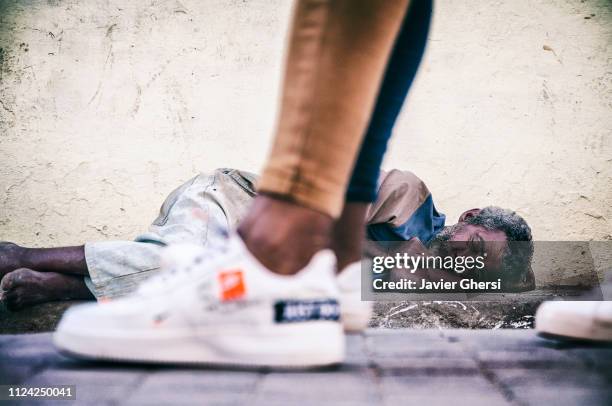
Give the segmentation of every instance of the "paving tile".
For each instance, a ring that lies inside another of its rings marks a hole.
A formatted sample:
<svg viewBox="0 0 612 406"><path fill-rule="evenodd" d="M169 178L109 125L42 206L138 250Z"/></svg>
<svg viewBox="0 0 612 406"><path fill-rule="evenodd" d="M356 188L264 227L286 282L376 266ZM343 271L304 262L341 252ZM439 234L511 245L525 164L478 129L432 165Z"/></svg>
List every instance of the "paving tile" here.
<svg viewBox="0 0 612 406"><path fill-rule="evenodd" d="M402 357L400 356L423 357L444 357L448 356L457 357L462 356L466 351L464 347L457 341L450 341L437 331L431 331L427 330L427 334L422 331L415 331L414 336L411 330L392 330L393 334L389 333L385 334L368 334L366 341L366 349L371 357L385 356Z"/></svg>
<svg viewBox="0 0 612 406"><path fill-rule="evenodd" d="M8 335L0 335L0 349L12 341L19 339L20 336L18 335L10 335L6 334Z"/></svg>
<svg viewBox="0 0 612 406"><path fill-rule="evenodd" d="M63 357L50 345L50 334L25 334L23 335L0 336L0 384L16 384L20 383L27 378L48 366L61 361Z"/></svg>
<svg viewBox="0 0 612 406"><path fill-rule="evenodd" d="M367 346L366 342L367 338L364 334L351 334L347 336L347 349L345 363L352 366L366 366L369 361L368 355L366 350Z"/></svg>
<svg viewBox="0 0 612 406"><path fill-rule="evenodd" d="M577 347L564 348L559 350L567 354L578 358L584 361L588 365L612 375L612 346L605 347L601 346L589 346L582 344L581 346Z"/></svg>
<svg viewBox="0 0 612 406"><path fill-rule="evenodd" d="M516 399L524 404L540 405L544 404L567 405L612 405L612 386L602 375L596 372L578 368L564 368L532 369L520 368L492 370L496 380L510 391Z"/></svg>
<svg viewBox="0 0 612 406"><path fill-rule="evenodd" d="M459 376L464 375L475 375L479 374L478 365L474 359L462 357L414 357L404 356L402 357L378 357L373 359L372 364L378 368L381 375L395 375L428 376L451 375Z"/></svg>
<svg viewBox="0 0 612 406"><path fill-rule="evenodd" d="M597 405L608 406L612 404L612 394L609 390L600 388L568 387L564 387L560 385L555 385L548 387L526 387L514 390L518 402L528 405L540 406L543 405L568 406L585 405L593 406Z"/></svg>
<svg viewBox="0 0 612 406"><path fill-rule="evenodd" d="M154 396L145 392L140 392L134 395L131 395L125 399L118 402L122 405L131 406L147 405L156 406L177 406L175 405L187 406L191 405L198 406L205 406L209 405L222 406L239 406L251 404L251 394L245 393L233 393L228 390L224 393L218 392L214 393L196 392L185 391L183 392L173 392L169 391L161 395Z"/></svg>
<svg viewBox="0 0 612 406"><path fill-rule="evenodd" d="M538 369L513 368L511 369L493 369L491 371L499 381L508 386L514 388L539 387L560 387L599 388L608 388L612 391L604 377L600 374L594 371L576 368L560 368Z"/></svg>
<svg viewBox="0 0 612 406"><path fill-rule="evenodd" d="M371 338L380 339L384 339L392 341L404 342L407 336L409 336L410 341L415 343L422 342L428 343L435 342L442 342L447 341L444 330L428 329L422 329L424 330L403 328L401 329L368 329L366 335Z"/></svg>
<svg viewBox="0 0 612 406"><path fill-rule="evenodd" d="M13 358L18 357L35 357L40 354L47 353L56 353L52 345L51 336L50 334L45 333L43 334L34 334L14 335L4 336L0 335L0 358L7 357Z"/></svg>
<svg viewBox="0 0 612 406"><path fill-rule="evenodd" d="M373 345L368 345L368 352L371 357L400 357L423 358L438 357L469 358L471 354L458 345L453 345L434 343L429 345L419 344L414 345L407 341L397 346L388 346L384 343L378 342Z"/></svg>
<svg viewBox="0 0 612 406"><path fill-rule="evenodd" d="M416 393L398 394L385 397L382 404L390 406L407 405L445 406L454 405L487 406L508 405L513 403L497 393L489 392L483 392L463 393L457 396L445 392L443 393L433 390L429 393Z"/></svg>
<svg viewBox="0 0 612 406"><path fill-rule="evenodd" d="M536 336L534 330L522 329L473 330L463 329L458 329L454 330L444 330L445 337L454 337L461 342L464 347L471 350L477 349L482 350L490 349L494 350L502 348L507 351L518 350L522 350L533 347L546 346L546 341Z"/></svg>
<svg viewBox="0 0 612 406"><path fill-rule="evenodd" d="M64 359L55 349L49 345L42 345L38 346L32 345L23 345L20 341L16 341L0 349L0 360L10 360L14 362L25 363L32 363L39 364L43 362L48 363L59 362Z"/></svg>
<svg viewBox="0 0 612 406"><path fill-rule="evenodd" d="M260 374L256 372L193 369L189 370L180 370L164 369L147 374L146 378L130 396L128 400L133 401L140 399L152 398L156 399L185 398L192 396L208 398L213 395L231 394L235 398L244 400L245 396L253 392L256 384L260 378Z"/></svg>
<svg viewBox="0 0 612 406"><path fill-rule="evenodd" d="M285 401L274 399L261 398L247 404L250 406L288 406L297 404L301 406L369 406L381 404L381 401L374 401L366 399L364 400L336 400L322 399L313 394L311 398L304 398L297 401Z"/></svg>
<svg viewBox="0 0 612 406"><path fill-rule="evenodd" d="M514 368L518 367L531 368L550 368L555 367L559 368L564 367L581 367L587 364L574 357L562 351L546 348L529 348L522 350L506 350L504 349L476 351L475 358L479 361L481 365L487 368Z"/></svg>
<svg viewBox="0 0 612 406"><path fill-rule="evenodd" d="M16 384L20 383L35 373L37 369L31 365L26 364L22 364L15 362L9 362L5 360L0 360L0 384L9 385Z"/></svg>
<svg viewBox="0 0 612 406"><path fill-rule="evenodd" d="M408 404L444 405L460 403L460 404L491 405L504 404L509 403L503 393L493 384L480 375L470 376L397 376L381 378L381 390L383 395L384 403L389 405Z"/></svg>
<svg viewBox="0 0 612 406"><path fill-rule="evenodd" d="M75 361L58 354L52 346L50 334L0 336L0 383L18 383L36 385L76 384L78 405L122 404L133 405L280 405L295 404L308 405L425 404L429 406L454 404L493 405L510 403L529 405L554 404L558 406L567 404L612 405L612 347L561 344L536 337L533 331L515 330L369 330L363 335L348 336L347 362L337 368L307 372L251 371L176 367L153 367L144 365L89 363ZM30 404L67 404L63 402L39 402Z"/></svg>
<svg viewBox="0 0 612 406"><path fill-rule="evenodd" d="M144 371L138 371L129 369L111 368L92 368L86 369L81 368L67 369L47 369L23 382L22 384L36 386L63 385L76 385L76 398L79 405L93 405L108 402L113 403L125 398L145 377Z"/></svg>
<svg viewBox="0 0 612 406"><path fill-rule="evenodd" d="M329 372L281 373L272 373L264 376L257 389L257 400L296 402L309 399L318 399L336 403L355 401L367 401L374 402L379 398L378 387L372 383L372 378L367 370L359 370L355 371L349 369Z"/></svg>

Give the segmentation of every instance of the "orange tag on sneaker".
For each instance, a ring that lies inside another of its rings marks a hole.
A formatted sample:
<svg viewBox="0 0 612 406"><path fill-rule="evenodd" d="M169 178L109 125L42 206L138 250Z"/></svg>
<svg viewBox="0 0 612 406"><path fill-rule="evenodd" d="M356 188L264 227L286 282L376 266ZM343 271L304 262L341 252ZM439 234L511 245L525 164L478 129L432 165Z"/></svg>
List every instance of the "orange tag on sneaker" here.
<svg viewBox="0 0 612 406"><path fill-rule="evenodd" d="M225 271L221 271L218 276L221 293L221 300L226 301L239 299L246 294L243 272L242 270L229 270Z"/></svg>

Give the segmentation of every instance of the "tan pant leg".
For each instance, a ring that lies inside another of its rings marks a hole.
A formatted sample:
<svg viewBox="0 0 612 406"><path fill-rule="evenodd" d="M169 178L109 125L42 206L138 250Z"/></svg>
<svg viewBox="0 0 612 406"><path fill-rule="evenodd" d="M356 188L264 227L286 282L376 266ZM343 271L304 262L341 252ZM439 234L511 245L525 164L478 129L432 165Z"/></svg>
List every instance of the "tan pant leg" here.
<svg viewBox="0 0 612 406"><path fill-rule="evenodd" d="M268 162L258 185L259 192L280 195L305 206L336 217L341 213L346 189L356 156L370 118L389 55L408 5L408 0L299 0L296 5L288 53L280 114L275 139Z"/></svg>

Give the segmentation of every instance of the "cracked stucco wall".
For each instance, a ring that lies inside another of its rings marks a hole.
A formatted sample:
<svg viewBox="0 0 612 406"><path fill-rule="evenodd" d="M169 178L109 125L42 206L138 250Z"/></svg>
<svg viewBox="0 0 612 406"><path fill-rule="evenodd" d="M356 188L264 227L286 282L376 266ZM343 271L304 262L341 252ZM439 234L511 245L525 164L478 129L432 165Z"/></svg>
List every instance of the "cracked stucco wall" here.
<svg viewBox="0 0 612 406"><path fill-rule="evenodd" d="M166 193L198 171L227 166L259 171L266 154L273 129L284 42L291 9L290 1L186 1L22 1L0 0L0 239L37 246L81 243L85 240L131 238L153 219ZM400 120L385 166L411 169L427 181L441 210L454 220L464 209L491 204L512 207L528 218L539 240L612 240L612 7L608 1L593 0L491 1L438 0L426 58Z"/></svg>

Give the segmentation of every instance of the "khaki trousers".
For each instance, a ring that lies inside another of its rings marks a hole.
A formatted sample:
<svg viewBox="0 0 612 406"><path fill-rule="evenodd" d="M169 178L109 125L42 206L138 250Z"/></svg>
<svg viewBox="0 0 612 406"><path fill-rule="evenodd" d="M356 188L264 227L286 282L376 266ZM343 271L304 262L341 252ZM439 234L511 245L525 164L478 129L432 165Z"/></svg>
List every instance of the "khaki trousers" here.
<svg viewBox="0 0 612 406"><path fill-rule="evenodd" d="M258 186L258 192L280 196L337 218L342 211L346 188L373 109L389 56L410 0L298 0L295 9L287 57L280 112L273 146Z"/></svg>

